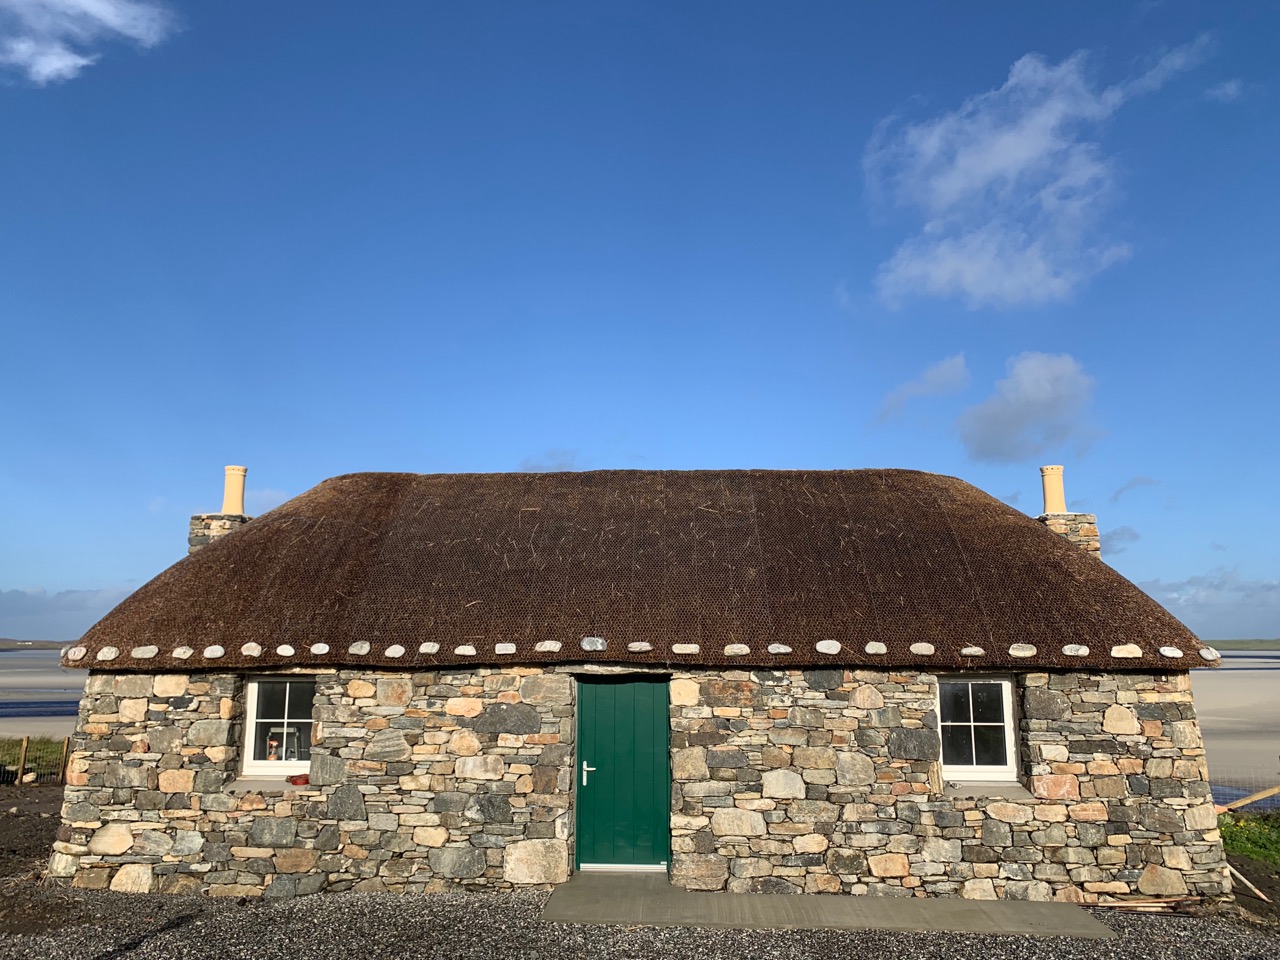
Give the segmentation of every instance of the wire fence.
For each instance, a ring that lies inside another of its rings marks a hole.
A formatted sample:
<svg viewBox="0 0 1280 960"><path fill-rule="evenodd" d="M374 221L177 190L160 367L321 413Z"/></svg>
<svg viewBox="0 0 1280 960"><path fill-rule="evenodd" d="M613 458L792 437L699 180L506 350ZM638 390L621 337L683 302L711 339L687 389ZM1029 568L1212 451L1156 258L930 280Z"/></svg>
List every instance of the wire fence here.
<svg viewBox="0 0 1280 960"><path fill-rule="evenodd" d="M0 738L0 784L34 785L39 784L61 784L65 782L65 773L70 750L71 738L24 737L20 738Z"/></svg>
<svg viewBox="0 0 1280 960"><path fill-rule="evenodd" d="M1261 762L1252 766L1235 765L1215 766L1210 756L1210 782L1214 803L1225 805L1280 784L1280 755L1271 762ZM1242 808L1242 812L1263 812L1280 810L1280 796L1271 796Z"/></svg>

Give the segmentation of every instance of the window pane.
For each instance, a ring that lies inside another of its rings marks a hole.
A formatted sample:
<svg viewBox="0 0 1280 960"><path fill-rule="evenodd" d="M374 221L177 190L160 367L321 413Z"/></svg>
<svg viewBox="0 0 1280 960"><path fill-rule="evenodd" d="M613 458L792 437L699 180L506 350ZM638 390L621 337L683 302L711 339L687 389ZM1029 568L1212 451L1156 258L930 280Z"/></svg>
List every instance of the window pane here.
<svg viewBox="0 0 1280 960"><path fill-rule="evenodd" d="M942 728L942 745L943 763L950 765L973 765L974 759L971 737L971 727L962 725L952 725L944 724Z"/></svg>
<svg viewBox="0 0 1280 960"><path fill-rule="evenodd" d="M279 719L284 717L287 682L261 681L258 686L257 715L258 719Z"/></svg>
<svg viewBox="0 0 1280 960"><path fill-rule="evenodd" d="M984 683L972 683L973 721L983 723L1002 723L1004 719L1002 685L998 683Z"/></svg>
<svg viewBox="0 0 1280 960"><path fill-rule="evenodd" d="M288 695L287 716L289 720L310 722L311 721L315 687L315 682L288 681Z"/></svg>
<svg viewBox="0 0 1280 960"><path fill-rule="evenodd" d="M268 720L256 724L253 752L253 759L265 761L288 760L299 760L306 761L310 759L311 732L311 722L299 723Z"/></svg>
<svg viewBox="0 0 1280 960"><path fill-rule="evenodd" d="M944 682L940 684L941 718L943 723L966 722L970 720L968 683Z"/></svg>
<svg viewBox="0 0 1280 960"><path fill-rule="evenodd" d="M1003 726L975 726L973 730L975 746L976 764L987 766L1004 766L1007 762L1005 732Z"/></svg>

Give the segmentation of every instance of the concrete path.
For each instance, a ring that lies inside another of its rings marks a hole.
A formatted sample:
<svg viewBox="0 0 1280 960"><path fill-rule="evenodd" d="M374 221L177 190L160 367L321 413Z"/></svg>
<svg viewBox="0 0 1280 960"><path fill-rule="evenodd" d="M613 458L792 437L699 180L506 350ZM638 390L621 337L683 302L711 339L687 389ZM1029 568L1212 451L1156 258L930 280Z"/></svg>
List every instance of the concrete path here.
<svg viewBox="0 0 1280 960"><path fill-rule="evenodd" d="M1114 938L1117 934L1086 911L1072 904L858 896L739 894L689 892L673 887L663 873L578 873L569 882L556 887L541 917L545 921L585 924L625 924L756 929L815 929L959 932L992 935L1056 936L1098 939Z"/></svg>

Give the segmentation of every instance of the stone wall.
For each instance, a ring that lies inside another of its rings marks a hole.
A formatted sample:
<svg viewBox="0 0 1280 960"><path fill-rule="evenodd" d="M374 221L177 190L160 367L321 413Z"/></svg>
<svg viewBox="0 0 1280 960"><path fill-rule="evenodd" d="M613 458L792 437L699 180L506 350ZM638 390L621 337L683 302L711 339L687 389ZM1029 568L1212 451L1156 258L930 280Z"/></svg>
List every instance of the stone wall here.
<svg viewBox="0 0 1280 960"><path fill-rule="evenodd" d="M328 890L430 891L450 886L481 887L546 886L568 878L575 689L571 678L534 669L402 674L348 670L318 674L310 786L236 781L241 756L244 677L229 674L151 675L92 674L88 681L70 765L63 820L48 873L83 888L282 897Z"/></svg>
<svg viewBox="0 0 1280 960"><path fill-rule="evenodd" d="M1087 553L1100 557L1100 534L1098 529L1096 514L1066 513L1064 514L1044 514L1038 518L1051 531L1063 537Z"/></svg>
<svg viewBox="0 0 1280 960"><path fill-rule="evenodd" d="M234 532L244 525L251 521L251 517L238 514L200 514L191 516L189 524L188 555L193 554L216 539Z"/></svg>
<svg viewBox="0 0 1280 960"><path fill-rule="evenodd" d="M672 681L673 880L688 889L707 890L950 896L1092 902L1113 893L1224 895L1224 863L1187 674L1029 674L1018 678L1023 769L1031 791L1004 797L944 788L940 780L935 677L912 673L825 670L800 673L737 672L714 676L680 673Z"/></svg>

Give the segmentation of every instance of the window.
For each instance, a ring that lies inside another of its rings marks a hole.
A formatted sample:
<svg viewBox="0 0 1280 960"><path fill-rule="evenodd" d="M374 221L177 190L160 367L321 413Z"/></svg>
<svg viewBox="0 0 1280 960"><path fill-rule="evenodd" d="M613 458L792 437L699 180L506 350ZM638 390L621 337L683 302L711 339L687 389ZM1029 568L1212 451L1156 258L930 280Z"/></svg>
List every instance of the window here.
<svg viewBox="0 0 1280 960"><path fill-rule="evenodd" d="M308 772L312 737L312 707L315 690L315 679L261 677L248 680L246 694L245 746L243 772L249 775L283 776Z"/></svg>
<svg viewBox="0 0 1280 960"><path fill-rule="evenodd" d="M939 683L940 713L942 736L943 779L957 781L1012 781L1017 779L1017 757L1012 706L1012 680L1008 678L980 677L976 678L942 678Z"/></svg>

